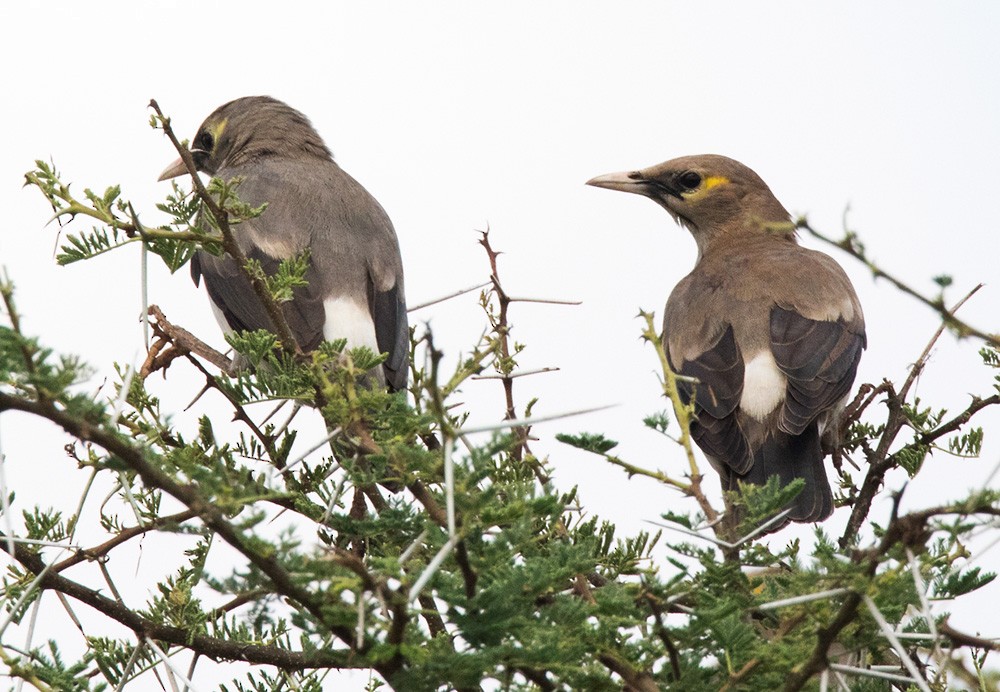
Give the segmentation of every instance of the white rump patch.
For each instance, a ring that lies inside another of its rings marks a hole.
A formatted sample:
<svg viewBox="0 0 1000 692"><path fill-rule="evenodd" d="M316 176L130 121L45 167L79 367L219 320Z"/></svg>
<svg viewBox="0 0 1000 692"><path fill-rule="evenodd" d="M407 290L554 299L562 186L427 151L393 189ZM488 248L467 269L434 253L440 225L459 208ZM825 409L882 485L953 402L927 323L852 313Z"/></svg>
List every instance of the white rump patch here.
<svg viewBox="0 0 1000 692"><path fill-rule="evenodd" d="M773 411L785 398L786 379L777 366L773 356L770 351L762 351L745 364L743 391L739 407L748 415L755 419L760 420Z"/></svg>
<svg viewBox="0 0 1000 692"><path fill-rule="evenodd" d="M325 340L330 341L341 339L346 339L348 349L367 345L374 353L379 353L373 320L367 308L348 297L330 298L324 301L325 319L323 334Z"/></svg>

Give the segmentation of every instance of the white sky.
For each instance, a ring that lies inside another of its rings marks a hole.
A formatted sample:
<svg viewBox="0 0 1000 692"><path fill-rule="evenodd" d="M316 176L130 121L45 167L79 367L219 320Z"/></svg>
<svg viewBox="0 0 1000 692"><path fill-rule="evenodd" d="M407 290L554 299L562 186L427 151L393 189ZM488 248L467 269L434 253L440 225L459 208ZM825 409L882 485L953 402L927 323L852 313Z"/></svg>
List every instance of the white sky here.
<svg viewBox="0 0 1000 692"><path fill-rule="evenodd" d="M563 369L518 382L519 405L539 395L536 416L618 402L615 411L538 427L536 451L549 454L561 488L579 484L583 504L631 534L666 509L691 508L671 490L625 476L552 440L554 432L601 431L622 442L619 452L634 463L681 472L681 456L641 424L642 416L660 409L653 351L639 342L639 307L661 313L670 288L693 266L695 242L651 201L583 186L592 175L645 166L684 154L723 153L754 167L790 211L839 236L844 210L878 263L922 291L934 292L931 276L949 272L955 279L951 302L979 281L987 284L962 314L984 330L997 331L999 235L994 213L1000 182L1000 5L994 3L842 2L819 9L813 3L566 3L542 3L301 3L221 2L7 3L0 7L0 74L2 78L0 201L6 217L0 237L0 261L16 284L25 328L58 351L77 353L107 375L113 360L130 363L141 346L138 249L63 269L52 261L56 227L42 228L49 211L39 192L20 187L35 158L51 158L77 191L120 183L148 225L162 219L152 206L169 188L154 179L175 155L166 139L148 127L148 99L156 98L183 137L191 137L205 116L225 101L244 95L273 94L309 116L342 165L379 199L395 223L402 250L411 305L484 280L489 272L475 232L490 225L505 285L513 295L584 301L578 308L517 304L513 313L516 339L529 344L521 365ZM851 274L865 307L870 339L858 382L900 381L937 324L931 312L870 276L847 257L831 252ZM18 492L16 509L39 501L74 507L83 475L71 472L61 450L66 436L18 415L0 420L8 481ZM978 363L977 344L943 338L917 391L925 403L958 411L972 394L990 394L988 372ZM983 482L1000 457L1000 414L989 412L985 459L965 462L937 453L905 494L904 510L946 501ZM173 321L218 344L222 342L205 297L186 277L152 263L150 295ZM474 296L412 314L434 327L436 344L454 356L471 345L483 327ZM998 583L967 602L947 605L958 628L1000 637L990 613L1000 596ZM503 415L499 385L483 381L465 390L478 421ZM178 367L167 380L149 383L180 408L199 385ZM143 563L118 565L135 578L135 605L145 600ZM891 503L879 500L872 515L884 522ZM848 512L840 509L829 525L837 536ZM894 490L906 480L902 474L889 477ZM998 566L995 551L982 564Z"/></svg>

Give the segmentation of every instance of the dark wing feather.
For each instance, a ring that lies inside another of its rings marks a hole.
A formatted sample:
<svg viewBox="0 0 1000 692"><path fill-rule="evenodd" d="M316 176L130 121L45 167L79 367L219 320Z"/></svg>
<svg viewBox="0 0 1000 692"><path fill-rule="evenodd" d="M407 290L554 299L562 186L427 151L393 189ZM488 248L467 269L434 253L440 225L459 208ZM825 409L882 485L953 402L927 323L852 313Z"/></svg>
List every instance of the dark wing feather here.
<svg viewBox="0 0 1000 692"><path fill-rule="evenodd" d="M274 273L279 263L273 256L287 257L309 248L311 254L306 286L295 289L293 300L283 306L290 327L303 350L313 350L323 339L324 333L339 333L338 325L325 325L326 313L324 301L344 299L368 307L374 325L377 348L390 354L383 367L387 384L394 389L405 388L408 365L408 330L403 289L403 268L393 225L380 205L359 183L330 160L266 157L218 172L223 179L243 177L238 193L243 201L251 205L269 204L262 215L240 226L235 236L248 257L260 261L266 273ZM198 266L192 265L192 277L204 276L209 294L234 329L271 329L270 320L232 261L199 252Z"/></svg>
<svg viewBox="0 0 1000 692"><path fill-rule="evenodd" d="M864 332L857 333L844 321L819 321L806 318L795 311L775 306L770 313L770 329L771 347L777 366L788 378L787 392L778 423L780 430L793 435L801 434L818 416L831 408L848 393L853 383L862 351L867 343Z"/></svg>
<svg viewBox="0 0 1000 692"><path fill-rule="evenodd" d="M678 387L683 401L690 402L693 395L695 400L695 421L691 427L691 434L698 446L715 462L723 464L737 474L744 474L749 470L752 458L746 438L739 426L737 418L737 409L742 395L744 371L743 360L734 338L733 329L730 324L713 346L694 359L684 362L678 372L685 377L696 378L697 383L683 380L678 380Z"/></svg>
<svg viewBox="0 0 1000 692"><path fill-rule="evenodd" d="M200 251L192 260L191 274L196 284L203 278L210 298L222 313L230 327L235 331L274 330L272 322L249 281L239 269L237 263L230 257L217 257ZM308 285L294 288L292 300L281 306L287 323L300 348L306 351L315 349L322 340L325 315L322 299L315 290L320 284L314 268L311 264L305 275ZM247 253L248 259L259 261L264 272L269 275L276 273L280 262L253 247Z"/></svg>
<svg viewBox="0 0 1000 692"><path fill-rule="evenodd" d="M369 275L368 284L369 307L375 327L376 340L379 352L388 354L388 358L383 364L386 382L392 391L399 391L406 387L408 375L409 357L409 331L405 299L400 279L388 291L378 291L372 279Z"/></svg>

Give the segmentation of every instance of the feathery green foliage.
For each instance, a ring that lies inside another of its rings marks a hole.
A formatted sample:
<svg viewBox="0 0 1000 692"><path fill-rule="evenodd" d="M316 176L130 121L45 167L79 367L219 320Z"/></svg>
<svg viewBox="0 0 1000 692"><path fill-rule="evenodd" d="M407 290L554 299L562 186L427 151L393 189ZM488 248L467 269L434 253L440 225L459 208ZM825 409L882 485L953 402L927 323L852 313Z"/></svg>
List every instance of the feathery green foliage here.
<svg viewBox="0 0 1000 692"><path fill-rule="evenodd" d="M94 690L118 688L130 680L201 673L191 658L234 662L219 690L320 690L333 669L371 669L371 689L428 690L706 690L815 689L829 662L847 667L853 689L889 689L889 682L858 677L891 666L895 676L909 677L901 655L920 659L920 684L937 691L957 682L995 684L988 642L952 633L928 599L971 598L995 576L967 563L969 535L994 529L1000 494L987 488L910 514L872 514L872 499L888 469L901 467L914 476L934 450L965 456L978 454L984 431L966 426L974 413L1000 400L1000 391L978 399L958 416L921 402L888 384L862 392L890 403L880 415L859 399L864 415L843 436L845 453L866 461L860 483L841 471L839 498L861 515L837 541L819 528L811 545L753 533L801 489L772 482L728 500L741 520L706 524L720 502L705 495L684 426L657 411L644 420L667 448L687 444L673 462L661 447L651 452L663 471L611 454L618 444L599 433L553 436L556 440L600 456L629 475L646 475L686 498L662 518L664 532L623 535L586 509L587 498L557 489L549 464L535 457L528 441L548 428L499 426L492 436L463 433L464 414L453 407L462 384L487 368L508 379L497 414L530 419L533 401L517 410L511 392L523 344L513 342L494 252L484 237L495 285L482 295L486 335L450 371L430 333L414 338L410 392L393 394L369 386L365 373L384 357L334 341L305 356L283 351L278 337L266 332L232 334L228 340L248 366L229 375L208 373L207 386L227 403L223 417L199 398L193 423L178 423L162 403L158 369L192 367L181 360L152 360L134 377L122 370L108 401L88 394L90 370L72 356L57 355L21 328L11 281L0 282L6 321L0 328L0 412L21 411L51 421L67 434L67 464L84 468L115 486L114 498L101 504L95 527L104 539L65 554L84 515L49 506L40 489L14 488L8 500L14 514L14 557L2 579L2 606L15 625L25 628L34 606L64 618L51 590L122 626L87 634L86 651L69 659L70 639L15 647L0 629L0 651L7 674L39 689ZM116 187L76 200L53 167L41 162L26 178L50 200L58 218L88 216L102 225L90 232L68 234L60 263L89 259L137 239L176 271L199 247L220 254L237 224L262 212L238 202L238 181L212 181L205 200L176 188L159 210L171 216L166 226L146 229ZM85 559L102 563L140 539L150 549L160 541L184 545L184 551L150 588L147 603L121 602L113 595L115 580L130 578L112 562L93 578L71 569ZM302 459L297 430L264 419L255 404L290 400L322 419L329 437ZM243 268L263 281L263 300L284 301L305 279L307 255L285 262L273 277L254 264ZM868 606L867 597L895 631L926 635L895 649ZM948 655L964 647L972 653L971 669ZM991 371L1000 367L997 351L986 348L982 358ZM859 522L870 522L875 536L862 534ZM656 362L667 363L656 338ZM165 331L156 348L171 346ZM672 373L662 373L668 396ZM112 401L124 390L121 410Z"/></svg>

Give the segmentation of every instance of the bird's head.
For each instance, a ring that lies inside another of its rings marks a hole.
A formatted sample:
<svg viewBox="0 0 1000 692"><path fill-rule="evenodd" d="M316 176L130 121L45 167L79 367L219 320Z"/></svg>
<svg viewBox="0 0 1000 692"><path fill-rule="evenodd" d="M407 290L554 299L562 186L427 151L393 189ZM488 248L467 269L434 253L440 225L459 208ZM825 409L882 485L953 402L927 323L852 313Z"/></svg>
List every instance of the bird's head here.
<svg viewBox="0 0 1000 692"><path fill-rule="evenodd" d="M588 185L645 195L664 207L678 223L688 228L695 237L702 253L714 237L724 233L750 233L758 231L794 235L790 216L765 183L754 171L737 161L720 155L696 155L678 158L642 170L602 175L587 181Z"/></svg>
<svg viewBox="0 0 1000 692"><path fill-rule="evenodd" d="M332 158L331 153L306 117L301 113L282 102L267 96L238 98L219 107L202 123L190 145L190 150L197 170L213 175L223 168L237 166L261 158L271 156L298 159L310 157ZM179 158L163 171L158 180L166 180L183 174L187 169Z"/></svg>

